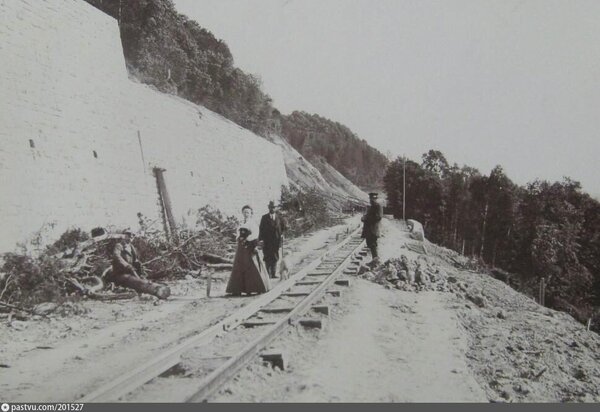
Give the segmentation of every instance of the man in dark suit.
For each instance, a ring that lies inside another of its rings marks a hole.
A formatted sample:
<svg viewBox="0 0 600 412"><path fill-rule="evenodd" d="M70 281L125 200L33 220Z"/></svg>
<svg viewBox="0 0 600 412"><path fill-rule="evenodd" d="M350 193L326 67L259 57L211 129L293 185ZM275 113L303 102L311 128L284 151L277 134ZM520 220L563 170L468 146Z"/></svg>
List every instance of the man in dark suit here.
<svg viewBox="0 0 600 412"><path fill-rule="evenodd" d="M378 202L378 193L369 193L370 203L366 213L362 218L363 226L362 235L361 237L366 239L367 247L370 249L372 257L371 265L374 266L379 263L378 250L378 238L380 235L380 222L383 216L383 208Z"/></svg>
<svg viewBox="0 0 600 412"><path fill-rule="evenodd" d="M281 248L283 239L283 234L285 230L285 225L283 219L276 211L276 207L273 201L270 201L268 205L269 213L262 216L259 228L259 240L263 242L263 251L265 264L270 277L273 278L277 277L276 272L277 263L279 259L279 249Z"/></svg>
<svg viewBox="0 0 600 412"><path fill-rule="evenodd" d="M156 284L146 279L141 278L142 270L142 266L138 258L137 252L132 243L134 233L128 229L123 232L123 238L113 246L111 255L112 265L112 270L106 276L106 280L120 286L130 288L140 293L145 293L153 295L161 299L165 299L170 296L170 288L162 285Z"/></svg>

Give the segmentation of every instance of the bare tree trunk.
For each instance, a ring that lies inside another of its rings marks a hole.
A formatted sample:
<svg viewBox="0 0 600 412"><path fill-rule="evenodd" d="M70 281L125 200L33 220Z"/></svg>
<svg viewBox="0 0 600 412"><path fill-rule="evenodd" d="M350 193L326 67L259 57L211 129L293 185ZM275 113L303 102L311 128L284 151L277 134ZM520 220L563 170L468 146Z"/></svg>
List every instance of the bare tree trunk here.
<svg viewBox="0 0 600 412"><path fill-rule="evenodd" d="M455 207L454 225L453 240L453 244L454 248L456 248L457 240L458 213L457 207L456 209ZM464 247L463 248L464 250Z"/></svg>
<svg viewBox="0 0 600 412"><path fill-rule="evenodd" d="M481 244L479 252L479 257L483 259L484 244L485 240L485 235L487 219L488 209L489 205L489 201L487 199L484 211L483 221L481 237Z"/></svg>

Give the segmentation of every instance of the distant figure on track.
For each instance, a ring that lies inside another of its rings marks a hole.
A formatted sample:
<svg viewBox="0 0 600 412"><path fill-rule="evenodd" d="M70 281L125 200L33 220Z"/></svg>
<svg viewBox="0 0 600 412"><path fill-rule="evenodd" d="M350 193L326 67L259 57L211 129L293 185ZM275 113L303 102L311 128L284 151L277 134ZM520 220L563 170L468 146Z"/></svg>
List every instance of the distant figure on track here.
<svg viewBox="0 0 600 412"><path fill-rule="evenodd" d="M277 278L277 263L280 257L279 252L282 246L283 238L283 234L285 230L285 225L282 217L277 213L275 203L271 200L268 205L269 213L262 216L259 231L259 240L263 241L264 245L263 249L264 259L270 278Z"/></svg>
<svg viewBox="0 0 600 412"><path fill-rule="evenodd" d="M125 230L123 239L117 242L112 249L112 271L107 274L106 280L120 286L130 288L140 293L145 293L153 295L161 299L165 299L170 295L170 291L169 287L157 284L142 278L142 266L138 259L137 253L132 243L134 235L130 230Z"/></svg>
<svg viewBox="0 0 600 412"><path fill-rule="evenodd" d="M239 234L237 240L237 248L233 264L232 272L226 288L226 293L236 296L240 296L243 293L249 294L254 293L262 293L267 292L270 288L269 278L265 266L261 260L257 249L259 242L258 237L259 229L257 224L253 217L253 211L251 207L247 205L242 208L243 220L238 230Z"/></svg>
<svg viewBox="0 0 600 412"><path fill-rule="evenodd" d="M378 193L369 193L370 203L366 213L362 218L363 226L362 235L361 237L366 239L367 247L371 250L372 260L369 264L374 267L379 263L378 250L378 238L380 235L380 222L383 216L383 208L378 202Z"/></svg>

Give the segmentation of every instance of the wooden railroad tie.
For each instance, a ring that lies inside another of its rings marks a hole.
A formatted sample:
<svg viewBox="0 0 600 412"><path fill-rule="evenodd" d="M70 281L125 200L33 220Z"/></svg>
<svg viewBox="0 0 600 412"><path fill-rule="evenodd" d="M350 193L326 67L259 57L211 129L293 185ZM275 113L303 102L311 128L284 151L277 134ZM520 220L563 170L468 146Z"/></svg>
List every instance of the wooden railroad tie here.
<svg viewBox="0 0 600 412"><path fill-rule="evenodd" d="M266 313L283 313L290 312L295 308L293 307L279 307L277 308L264 308L260 309L261 312Z"/></svg>
<svg viewBox="0 0 600 412"><path fill-rule="evenodd" d="M298 297L307 296L311 293L309 292L285 292L287 293L282 293L281 296L294 297ZM327 290L326 293L330 295L336 297L340 297L342 293L338 290Z"/></svg>
<svg viewBox="0 0 600 412"><path fill-rule="evenodd" d="M286 359L287 357L284 352L279 351L273 352L264 352L259 355L263 361L270 363L272 368L278 367L282 370L286 370L287 363Z"/></svg>
<svg viewBox="0 0 600 412"><path fill-rule="evenodd" d="M314 311L318 313L320 313L324 315L329 316L330 310L329 306L325 305L317 305L310 308Z"/></svg>
<svg viewBox="0 0 600 412"><path fill-rule="evenodd" d="M321 283L321 281L315 280L309 280L305 281L300 281L296 282L296 285L300 286L311 285L316 285Z"/></svg>
<svg viewBox="0 0 600 412"><path fill-rule="evenodd" d="M324 329L326 324L326 320L324 319L302 318L296 322L300 325L306 328L318 329L322 330Z"/></svg>
<svg viewBox="0 0 600 412"><path fill-rule="evenodd" d="M308 296L311 293L307 292L284 292L286 293L282 293L281 296L294 297Z"/></svg>
<svg viewBox="0 0 600 412"><path fill-rule="evenodd" d="M261 309L261 312L268 313L283 313L290 312L295 308L293 307L281 307L279 308L265 308ZM325 305L315 305L310 308L314 311L325 315L329 315L329 306Z"/></svg>
<svg viewBox="0 0 600 412"><path fill-rule="evenodd" d="M249 328L261 326L272 325L276 323L275 321L269 320L264 320L256 319L254 320L248 320L242 323L242 326Z"/></svg>
<svg viewBox="0 0 600 412"><path fill-rule="evenodd" d="M350 286L350 280L348 279L339 279L334 282L337 285L342 286L346 286L346 287Z"/></svg>

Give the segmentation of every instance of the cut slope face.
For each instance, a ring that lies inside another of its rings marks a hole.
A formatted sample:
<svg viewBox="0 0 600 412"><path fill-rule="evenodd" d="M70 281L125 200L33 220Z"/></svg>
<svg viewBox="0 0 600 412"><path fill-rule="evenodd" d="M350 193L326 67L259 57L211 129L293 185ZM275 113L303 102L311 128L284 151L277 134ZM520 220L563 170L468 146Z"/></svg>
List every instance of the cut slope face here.
<svg viewBox="0 0 600 412"><path fill-rule="evenodd" d="M136 227L139 213L161 224L163 198L159 197L155 171L161 169L176 222L195 221L188 213L209 203L227 214L238 214L242 205L251 204L258 210L270 200L279 198L281 186L288 184L281 149L203 107L172 96L165 95L128 79L117 22L83 1L54 0L36 1L14 0L0 3L0 37L2 41L0 60L7 63L0 74L0 137L2 144L0 151L0 203L1 251L9 250L18 242L45 225L52 228L47 234L52 237L72 226L88 229L97 226Z"/></svg>
<svg viewBox="0 0 600 412"><path fill-rule="evenodd" d="M276 134L270 134L267 139L281 148L283 154L287 176L291 184L304 189L310 189L314 188L320 191L324 196L328 198L328 202L332 207L339 208L344 206L349 201L354 203L363 204L368 203L368 195L343 176L329 164L323 160L315 160L311 163L295 149L291 145L288 141Z"/></svg>

